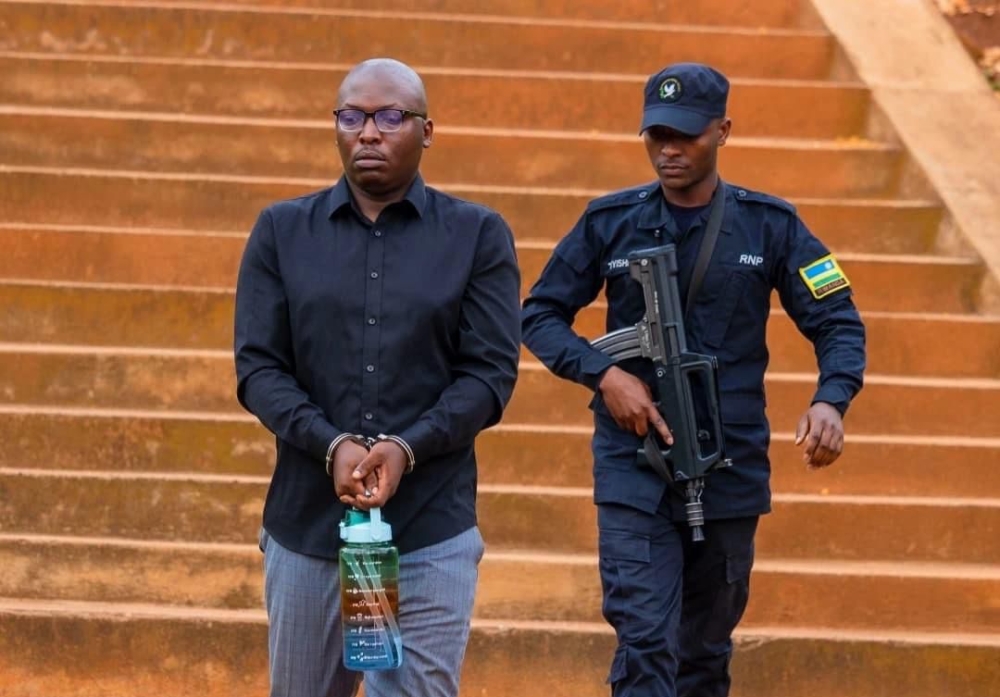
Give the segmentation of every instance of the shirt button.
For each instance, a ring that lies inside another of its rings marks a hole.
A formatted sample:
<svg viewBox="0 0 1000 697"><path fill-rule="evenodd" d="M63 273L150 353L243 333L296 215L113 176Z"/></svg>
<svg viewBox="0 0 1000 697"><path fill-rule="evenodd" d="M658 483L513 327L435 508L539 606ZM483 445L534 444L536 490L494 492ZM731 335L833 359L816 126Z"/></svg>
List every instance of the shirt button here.
<svg viewBox="0 0 1000 697"><path fill-rule="evenodd" d="M648 197L648 192L646 191L640 191L638 195L640 199L644 199Z"/></svg>
<svg viewBox="0 0 1000 697"><path fill-rule="evenodd" d="M382 232L379 230L375 230L373 234L377 238L382 236Z"/></svg>
<svg viewBox="0 0 1000 697"><path fill-rule="evenodd" d="M374 317L368 319L368 324L371 325L375 325L377 321Z"/></svg>
<svg viewBox="0 0 1000 697"><path fill-rule="evenodd" d="M737 196L740 198L745 198L747 195L747 191L743 189L739 189L737 192Z"/></svg>
<svg viewBox="0 0 1000 697"><path fill-rule="evenodd" d="M366 366L366 371L370 373L374 372L375 368L375 366L371 364L370 364Z"/></svg>
<svg viewBox="0 0 1000 697"><path fill-rule="evenodd" d="M372 279L376 279L380 276L379 275L377 271L372 271L370 275Z"/></svg>
<svg viewBox="0 0 1000 697"><path fill-rule="evenodd" d="M365 420L371 420L374 418L372 413L367 411L364 415Z"/></svg>

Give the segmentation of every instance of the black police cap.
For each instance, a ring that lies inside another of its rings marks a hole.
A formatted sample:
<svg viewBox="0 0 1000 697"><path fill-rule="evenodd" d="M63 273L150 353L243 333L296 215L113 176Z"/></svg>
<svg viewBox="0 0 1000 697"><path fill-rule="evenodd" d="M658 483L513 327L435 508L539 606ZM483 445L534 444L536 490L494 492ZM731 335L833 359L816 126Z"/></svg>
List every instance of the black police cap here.
<svg viewBox="0 0 1000 697"><path fill-rule="evenodd" d="M688 135L697 135L705 131L711 120L725 116L729 87L728 79L716 70L706 65L694 63L679 63L667 67L647 79L644 94L644 107L640 133L653 126L665 126Z"/></svg>

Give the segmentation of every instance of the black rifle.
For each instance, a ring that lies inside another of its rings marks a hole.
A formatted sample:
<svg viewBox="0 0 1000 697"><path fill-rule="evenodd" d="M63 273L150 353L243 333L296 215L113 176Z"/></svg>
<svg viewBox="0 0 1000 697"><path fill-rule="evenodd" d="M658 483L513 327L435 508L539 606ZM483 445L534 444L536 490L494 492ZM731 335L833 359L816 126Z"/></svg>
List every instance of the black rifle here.
<svg viewBox="0 0 1000 697"><path fill-rule="evenodd" d="M694 541L702 541L704 517L701 501L706 475L712 471L733 464L725 456L717 375L718 366L716 357L688 351L678 289L678 267L674 244L633 252L628 256L630 276L641 284L645 305L645 317L634 326L613 332L594 340L591 344L617 361L638 357L649 358L654 364L658 402L656 406L672 433L674 441L671 448L662 450L651 428L638 454L639 464L651 467L685 498L687 519Z"/></svg>

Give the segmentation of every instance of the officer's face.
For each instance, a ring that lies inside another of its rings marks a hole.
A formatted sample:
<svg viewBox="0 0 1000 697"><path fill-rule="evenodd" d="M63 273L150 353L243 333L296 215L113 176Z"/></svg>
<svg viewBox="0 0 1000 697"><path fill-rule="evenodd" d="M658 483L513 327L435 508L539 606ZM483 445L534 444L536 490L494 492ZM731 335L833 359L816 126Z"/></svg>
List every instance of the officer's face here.
<svg viewBox="0 0 1000 697"><path fill-rule="evenodd" d="M407 113L397 131L379 130L374 118L366 117L360 130L346 130L340 120L337 126L337 145L345 174L352 185L370 195L380 197L406 188L417 173L423 149L430 146L433 132L433 122ZM357 76L342 88L337 109L355 109L371 113L381 109L393 108L423 113L423 100L414 91L413 86L385 71L371 70Z"/></svg>
<svg viewBox="0 0 1000 697"><path fill-rule="evenodd" d="M658 175L662 185L669 190L682 191L690 189L714 175L717 170L717 149L724 145L729 134L731 121L727 118L713 120L704 132L697 135L688 135L664 126L653 126L642 133L650 161Z"/></svg>

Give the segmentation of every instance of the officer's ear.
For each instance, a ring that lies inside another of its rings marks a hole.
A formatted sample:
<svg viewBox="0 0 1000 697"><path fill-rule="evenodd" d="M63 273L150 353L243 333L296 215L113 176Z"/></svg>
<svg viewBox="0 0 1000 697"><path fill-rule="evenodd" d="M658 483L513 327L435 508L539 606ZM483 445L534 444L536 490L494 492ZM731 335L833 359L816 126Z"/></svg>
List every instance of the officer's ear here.
<svg viewBox="0 0 1000 697"><path fill-rule="evenodd" d="M724 117L719 120L717 133L718 137L718 146L721 147L725 145L731 130L732 121L729 117Z"/></svg>

